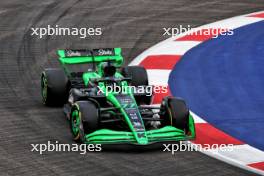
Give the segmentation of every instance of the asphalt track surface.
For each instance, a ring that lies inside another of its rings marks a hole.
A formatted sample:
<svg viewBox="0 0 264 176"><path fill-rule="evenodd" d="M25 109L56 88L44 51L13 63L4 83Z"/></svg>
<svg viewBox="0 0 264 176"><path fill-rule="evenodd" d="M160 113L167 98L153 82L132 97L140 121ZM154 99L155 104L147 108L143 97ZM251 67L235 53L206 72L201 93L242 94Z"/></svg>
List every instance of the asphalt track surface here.
<svg viewBox="0 0 264 176"><path fill-rule="evenodd" d="M189 0L151 1L136 1L122 0L118 1L94 0L86 1L50 0L44 1L16 0L0 1L0 112L1 116L0 131L0 175L95 175L213 175L217 176L224 175L254 175L247 172L206 156L198 152L178 152L174 155L160 151L163 149L145 150L119 149L96 153L90 153L83 155L72 152L52 152L41 155L31 151L31 143L45 143L49 140L64 143L73 143L68 124L60 108L48 108L41 105L39 87L39 77L43 67L57 67L55 51L60 48L123 47L126 63L145 49L164 39L162 27L173 27L179 24L197 26L225 18L260 10L264 8L263 0L256 1L246 0L242 2L238 0L226 1L193 1ZM40 39L31 36L30 28L49 25L59 24L64 27L103 27L103 35L99 37L90 37L86 39L80 39L76 37L47 37Z"/></svg>

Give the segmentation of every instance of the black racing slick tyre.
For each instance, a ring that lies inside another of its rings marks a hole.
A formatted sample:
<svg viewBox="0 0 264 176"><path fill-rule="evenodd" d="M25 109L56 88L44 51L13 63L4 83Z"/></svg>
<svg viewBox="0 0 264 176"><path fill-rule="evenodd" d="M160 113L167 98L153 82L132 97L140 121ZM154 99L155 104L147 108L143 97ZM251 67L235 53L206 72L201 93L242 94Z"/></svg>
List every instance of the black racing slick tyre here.
<svg viewBox="0 0 264 176"><path fill-rule="evenodd" d="M186 133L189 131L189 110L184 100L180 98L172 97L165 97L162 102L161 107L161 114L163 119L162 124L163 126L170 125L182 130Z"/></svg>
<svg viewBox="0 0 264 176"><path fill-rule="evenodd" d="M124 77L130 77L132 78L131 83L134 86L147 86L148 84L148 76L145 68L144 67L136 66L126 66L128 67L124 67L121 72Z"/></svg>
<svg viewBox="0 0 264 176"><path fill-rule="evenodd" d="M43 104L47 105L48 106L61 106L66 103L68 96L68 79L63 70L54 68L48 68L50 69L46 69L42 72L41 79L41 88L42 100Z"/></svg>
<svg viewBox="0 0 264 176"><path fill-rule="evenodd" d="M131 86L136 86L134 87L142 86L146 87L149 86L148 80L148 76L147 72L145 68L140 66L126 66L128 67L124 67L121 71L121 74L125 77L131 77L131 83L130 81ZM152 98L152 92L147 92L151 94L150 95L146 96L146 95L135 96L135 98L138 104L151 104Z"/></svg>
<svg viewBox="0 0 264 176"><path fill-rule="evenodd" d="M90 101L77 101L72 107L70 118L70 123L71 131L73 135L74 140L78 142L84 142L85 140L85 135L91 133L95 131L99 128L99 111L97 106L94 102Z"/></svg>

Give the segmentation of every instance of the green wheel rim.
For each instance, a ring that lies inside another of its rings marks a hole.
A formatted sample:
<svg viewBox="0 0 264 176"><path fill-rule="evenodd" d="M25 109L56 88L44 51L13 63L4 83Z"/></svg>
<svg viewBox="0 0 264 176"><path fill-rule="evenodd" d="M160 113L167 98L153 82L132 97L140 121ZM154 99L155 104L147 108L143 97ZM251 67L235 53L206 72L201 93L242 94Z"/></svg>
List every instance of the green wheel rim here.
<svg viewBox="0 0 264 176"><path fill-rule="evenodd" d="M41 90L43 103L45 104L45 103L47 99L47 80L45 76L45 75L42 76L41 85Z"/></svg>
<svg viewBox="0 0 264 176"><path fill-rule="evenodd" d="M80 130L79 129L80 121L79 112L78 110L74 110L72 113L71 124L72 131L74 135L75 136L77 136L78 135Z"/></svg>

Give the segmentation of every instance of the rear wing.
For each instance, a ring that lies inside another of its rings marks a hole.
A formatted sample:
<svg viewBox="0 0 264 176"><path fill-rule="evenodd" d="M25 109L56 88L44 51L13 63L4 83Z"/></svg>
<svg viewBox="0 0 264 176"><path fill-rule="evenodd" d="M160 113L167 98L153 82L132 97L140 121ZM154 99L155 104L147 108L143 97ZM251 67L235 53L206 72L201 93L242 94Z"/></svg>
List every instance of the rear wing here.
<svg viewBox="0 0 264 176"><path fill-rule="evenodd" d="M85 49L81 50L73 50L69 49L63 50L58 50L57 52L59 56L59 61L63 64L73 64L90 63L103 62L107 61L111 61L115 62L118 66L122 65L123 61L123 58L121 54L121 48L102 48L100 49L95 49L89 50Z"/></svg>

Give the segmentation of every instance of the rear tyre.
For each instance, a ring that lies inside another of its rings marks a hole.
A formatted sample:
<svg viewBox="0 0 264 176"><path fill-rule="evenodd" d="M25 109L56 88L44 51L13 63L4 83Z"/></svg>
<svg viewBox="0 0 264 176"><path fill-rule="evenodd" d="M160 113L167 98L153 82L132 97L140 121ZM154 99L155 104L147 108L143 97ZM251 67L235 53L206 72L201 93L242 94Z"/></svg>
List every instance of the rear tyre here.
<svg viewBox="0 0 264 176"><path fill-rule="evenodd" d="M173 97L165 97L162 102L161 107L161 114L163 117L162 126L170 125L182 130L186 133L189 131L189 110L184 100L179 98Z"/></svg>
<svg viewBox="0 0 264 176"><path fill-rule="evenodd" d="M78 142L84 142L85 140L85 135L91 133L95 131L99 128L99 112L97 107L94 102L88 101L77 101L73 106L71 112L70 121L71 131L73 135L74 140Z"/></svg>
<svg viewBox="0 0 264 176"><path fill-rule="evenodd" d="M124 77L130 77L132 78L131 83L134 86L147 86L148 84L148 76L145 68L144 67L136 66L126 66L128 67L124 67L121 72Z"/></svg>
<svg viewBox="0 0 264 176"><path fill-rule="evenodd" d="M131 85L136 87L141 86L148 86L148 77L147 72L145 68L140 66L126 66L128 67L124 67L121 71L121 74L125 77L131 77L132 79L130 83L131 83ZM138 104L151 104L152 99L152 95L148 96L143 95L145 96L135 96L135 98Z"/></svg>
<svg viewBox="0 0 264 176"><path fill-rule="evenodd" d="M66 103L68 96L68 87L67 89L68 83L68 79L64 73L64 71L60 69L54 69L48 68L50 69L46 69L42 72L41 79L41 88L42 100L43 104L47 105L48 106L61 106Z"/></svg>

